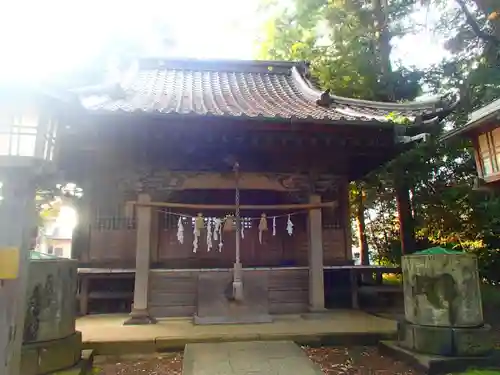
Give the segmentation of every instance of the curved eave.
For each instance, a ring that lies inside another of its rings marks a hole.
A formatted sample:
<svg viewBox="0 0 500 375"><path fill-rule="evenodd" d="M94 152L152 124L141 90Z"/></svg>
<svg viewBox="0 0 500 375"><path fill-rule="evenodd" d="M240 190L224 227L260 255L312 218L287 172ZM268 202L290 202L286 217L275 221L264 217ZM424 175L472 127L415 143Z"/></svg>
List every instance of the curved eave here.
<svg viewBox="0 0 500 375"><path fill-rule="evenodd" d="M147 111L140 109L136 109L129 111L122 109L111 110L101 109L89 109L82 106L82 108L87 114L94 115L111 116L115 115L124 116L131 116L136 115L147 116L151 118L164 119L167 117L171 119L223 119L229 121L248 121L269 122L287 124L312 124L335 125L373 126L388 127L393 127L397 126L403 128L407 128L408 126L397 124L392 121L382 121L362 119L353 120L347 118L336 120L325 118L320 118L306 117L302 118L296 117L290 117L286 118L277 116L273 117L259 115L255 116L251 116L244 114L237 116L221 115L210 113L202 114L195 112L180 113L174 112L164 112L160 110L151 110Z"/></svg>
<svg viewBox="0 0 500 375"><path fill-rule="evenodd" d="M440 97L424 101L416 101L405 103L382 102L343 97L335 95L329 94L332 104L338 103L355 107L362 107L386 111L388 112L427 111L427 113L421 115L424 120L436 117L444 118L456 108L460 100L458 98L452 103L448 105L443 105L443 99ZM312 100L316 100L325 94L311 83L299 70L295 65L291 70L294 79L297 85L302 91L306 95Z"/></svg>
<svg viewBox="0 0 500 375"><path fill-rule="evenodd" d="M287 125L293 128L296 126L318 125L329 126L348 126L369 127L394 128L396 136L406 135L410 133L413 135L428 131L438 126L441 120L441 116L437 115L429 119L418 119L408 124L399 124L383 117L383 121L371 118L342 118L338 119L305 117L283 117L277 116L271 117L262 115L252 116L243 113L237 116L227 115L221 115L213 113L204 113L192 112L178 113L174 111L167 112L160 110L147 110L141 109L125 110L121 108L115 110L103 109L93 109L80 105L80 108L86 113L90 115L107 116L146 116L152 119L200 120L205 119L209 120L240 121L263 122Z"/></svg>

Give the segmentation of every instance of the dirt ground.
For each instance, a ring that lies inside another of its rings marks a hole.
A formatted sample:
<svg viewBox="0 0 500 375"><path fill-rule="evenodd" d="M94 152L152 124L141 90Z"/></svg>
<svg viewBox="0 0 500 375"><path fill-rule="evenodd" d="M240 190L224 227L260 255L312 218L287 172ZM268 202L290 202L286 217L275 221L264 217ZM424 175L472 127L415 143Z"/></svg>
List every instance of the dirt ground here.
<svg viewBox="0 0 500 375"><path fill-rule="evenodd" d="M162 354L143 356L129 356L122 358L110 356L104 357L97 357L94 364L94 371L92 375L134 375L138 374L145 375L178 375L182 374L182 353L162 353Z"/></svg>
<svg viewBox="0 0 500 375"><path fill-rule="evenodd" d="M375 347L333 347L311 348L305 347L304 350L312 361L319 365L324 373L330 375L370 375L374 374L381 375L422 375L403 363L395 361L391 358L380 356Z"/></svg>
<svg viewBox="0 0 500 375"><path fill-rule="evenodd" d="M404 364L379 355L375 347L332 347L318 348L302 347L311 360L319 365L326 375L370 375L374 374L383 375L422 375ZM152 356L136 356L123 359L116 357L108 357L97 359L95 365L95 375L132 375L136 374L149 375L180 375L182 371L182 353L171 353Z"/></svg>

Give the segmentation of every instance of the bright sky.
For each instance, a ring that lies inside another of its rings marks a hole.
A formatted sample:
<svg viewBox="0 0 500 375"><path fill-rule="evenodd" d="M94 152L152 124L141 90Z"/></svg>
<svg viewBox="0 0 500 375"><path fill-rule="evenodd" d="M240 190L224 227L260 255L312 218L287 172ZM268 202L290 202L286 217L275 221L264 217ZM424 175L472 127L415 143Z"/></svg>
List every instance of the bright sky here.
<svg viewBox="0 0 500 375"><path fill-rule="evenodd" d="M159 21L165 25L176 44L175 55L202 58L222 58L253 59L255 40L259 37L261 20L256 16L260 0L192 0L188 1L166 0L119 1L115 0L77 2L65 0L18 0L0 5L0 46L2 54L0 61L0 75L30 80L48 77L64 69L70 69L96 53L105 36L115 33L131 39L136 38L147 42L153 50L156 41L152 36L152 25ZM444 53L439 42L429 33L416 36L409 36L395 44L395 59L404 59L407 64L423 67L440 60ZM429 15L425 12L418 16L420 21L425 20Z"/></svg>

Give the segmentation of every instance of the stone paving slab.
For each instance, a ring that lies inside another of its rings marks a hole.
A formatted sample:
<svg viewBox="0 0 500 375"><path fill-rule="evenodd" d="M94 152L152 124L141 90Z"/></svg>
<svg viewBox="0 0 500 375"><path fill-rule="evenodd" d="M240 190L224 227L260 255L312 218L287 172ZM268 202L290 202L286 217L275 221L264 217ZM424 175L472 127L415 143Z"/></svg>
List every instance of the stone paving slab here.
<svg viewBox="0 0 500 375"><path fill-rule="evenodd" d="M247 342L205 343L186 344L183 363L183 375L294 375L322 375L321 371L293 341L249 341Z"/></svg>
<svg viewBox="0 0 500 375"><path fill-rule="evenodd" d="M124 326L123 322L129 317L123 314L109 315L92 315L79 318L76 323L77 330L82 332L84 349L93 349L100 355L115 354L152 353L158 351L183 349L187 343L201 343L247 341L292 341L309 345L373 345L382 340L396 339L397 323L392 320L376 317L357 310L335 310L319 319L310 318L306 319L301 315L274 315L272 323L254 324L207 325L194 325L191 318L175 318L159 319L158 324L135 326Z"/></svg>

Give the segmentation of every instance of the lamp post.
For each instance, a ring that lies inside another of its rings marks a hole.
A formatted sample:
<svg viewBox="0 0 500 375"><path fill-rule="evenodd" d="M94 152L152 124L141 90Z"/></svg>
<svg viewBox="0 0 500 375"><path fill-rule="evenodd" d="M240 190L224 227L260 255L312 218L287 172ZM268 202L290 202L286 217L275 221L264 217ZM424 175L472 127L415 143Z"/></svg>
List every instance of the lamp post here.
<svg viewBox="0 0 500 375"><path fill-rule="evenodd" d="M12 102L0 108L0 180L2 184L0 207L0 375L19 375L24 324L30 249L32 232L36 225L37 214L35 206L36 182L37 176L47 171L45 167L50 166L54 155L57 125L55 121L38 113L27 113L17 103Z"/></svg>

